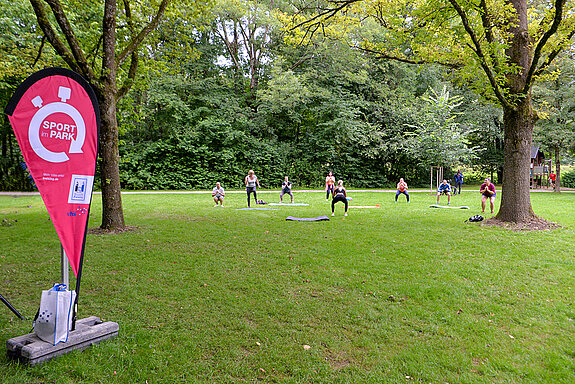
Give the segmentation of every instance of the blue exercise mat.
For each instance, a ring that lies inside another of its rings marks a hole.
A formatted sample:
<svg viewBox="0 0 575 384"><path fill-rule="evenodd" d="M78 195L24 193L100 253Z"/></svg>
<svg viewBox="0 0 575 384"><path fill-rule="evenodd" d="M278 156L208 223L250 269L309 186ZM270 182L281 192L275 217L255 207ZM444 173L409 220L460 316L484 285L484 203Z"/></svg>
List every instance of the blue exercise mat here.
<svg viewBox="0 0 575 384"><path fill-rule="evenodd" d="M266 208L241 208L239 209L235 209L238 210L273 210L275 211L280 209Z"/></svg>
<svg viewBox="0 0 575 384"><path fill-rule="evenodd" d="M321 216L313 218L300 218L289 216L285 219L288 221L327 221L331 220L326 216L325 215Z"/></svg>

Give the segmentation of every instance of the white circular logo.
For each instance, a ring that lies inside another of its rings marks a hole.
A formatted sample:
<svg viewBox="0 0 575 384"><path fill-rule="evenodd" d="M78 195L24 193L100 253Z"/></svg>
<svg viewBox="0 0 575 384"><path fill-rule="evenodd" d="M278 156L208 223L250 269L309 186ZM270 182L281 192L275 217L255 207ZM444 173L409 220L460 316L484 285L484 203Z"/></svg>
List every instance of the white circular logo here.
<svg viewBox="0 0 575 384"><path fill-rule="evenodd" d="M43 121L49 116L55 113L62 113L67 115L76 123L76 139L72 138L68 153L83 153L82 148L85 140L86 130L84 120L82 116L76 108L66 103L67 99L71 97L71 88L59 87L58 96L63 102L55 102L42 106L43 101L40 96L36 96L32 101L33 105L40 108L33 117L30 122L28 134L30 143L32 148L37 155L48 162L57 163L68 161L70 157L64 152L54 152L47 149L40 140L40 128Z"/></svg>

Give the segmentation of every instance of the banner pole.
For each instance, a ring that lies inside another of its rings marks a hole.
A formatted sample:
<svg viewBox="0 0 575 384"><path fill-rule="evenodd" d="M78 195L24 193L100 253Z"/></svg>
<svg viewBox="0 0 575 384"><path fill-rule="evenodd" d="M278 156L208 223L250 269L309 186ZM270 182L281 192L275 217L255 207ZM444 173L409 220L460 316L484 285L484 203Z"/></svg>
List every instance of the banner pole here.
<svg viewBox="0 0 575 384"><path fill-rule="evenodd" d="M0 301L1 301L16 315L22 320L26 320L26 318L22 315L9 303L7 299L5 299L0 293Z"/></svg>
<svg viewBox="0 0 575 384"><path fill-rule="evenodd" d="M65 285L69 291L70 288L69 281L69 261L62 245L61 246L61 283Z"/></svg>

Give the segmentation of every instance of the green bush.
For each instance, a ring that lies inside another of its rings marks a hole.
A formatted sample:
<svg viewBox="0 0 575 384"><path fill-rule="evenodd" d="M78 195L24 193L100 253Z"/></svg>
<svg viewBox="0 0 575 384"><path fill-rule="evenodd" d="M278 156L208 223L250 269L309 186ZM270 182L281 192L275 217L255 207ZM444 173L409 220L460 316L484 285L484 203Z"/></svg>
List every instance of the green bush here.
<svg viewBox="0 0 575 384"><path fill-rule="evenodd" d="M575 188L575 171L570 171L562 173L561 172L560 178L561 176L561 186L569 188Z"/></svg>

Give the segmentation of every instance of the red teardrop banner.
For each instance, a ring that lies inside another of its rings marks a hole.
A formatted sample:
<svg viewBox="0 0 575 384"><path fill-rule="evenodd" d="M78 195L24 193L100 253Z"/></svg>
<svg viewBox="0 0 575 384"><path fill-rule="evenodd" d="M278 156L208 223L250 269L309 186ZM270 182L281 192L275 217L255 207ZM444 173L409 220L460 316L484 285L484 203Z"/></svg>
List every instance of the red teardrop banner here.
<svg viewBox="0 0 575 384"><path fill-rule="evenodd" d="M18 88L5 109L14 131L25 161L38 188L75 275L77 276L82 259L93 186L98 146L98 136L100 120L98 105L93 88L78 74L65 68L48 68L35 73L23 82Z"/></svg>

